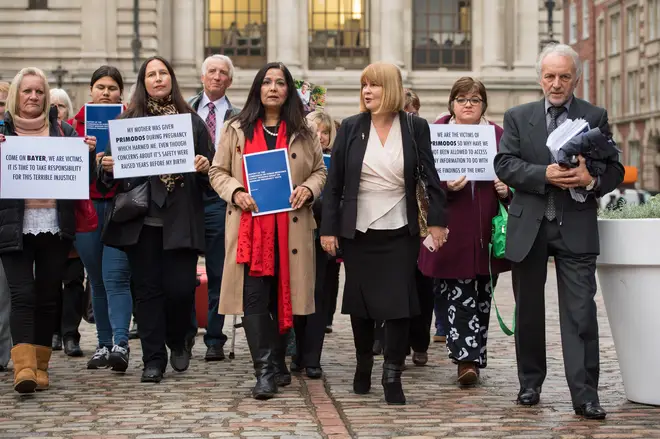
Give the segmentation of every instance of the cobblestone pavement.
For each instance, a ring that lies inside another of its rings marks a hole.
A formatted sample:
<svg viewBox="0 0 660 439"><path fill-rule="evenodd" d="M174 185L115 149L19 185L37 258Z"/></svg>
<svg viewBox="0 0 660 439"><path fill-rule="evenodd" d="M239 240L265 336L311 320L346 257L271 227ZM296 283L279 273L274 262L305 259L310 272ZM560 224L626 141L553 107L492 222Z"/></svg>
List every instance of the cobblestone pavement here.
<svg viewBox="0 0 660 439"><path fill-rule="evenodd" d="M455 383L456 367L447 360L444 347L437 343L430 346L428 367L409 366L403 377L409 405L389 407L384 403L378 367L374 369L373 390L370 395L358 396L351 393L352 373L354 369L353 348L350 325L346 316L338 316L333 333L326 338L323 360L325 381L313 381L299 376L273 400L260 402L249 397L253 378L243 331L237 333L236 360L213 363L203 362L204 348L201 333L197 338L191 369L181 374L168 370L165 381L156 385L139 383L141 368L139 342L132 341L131 366L125 375L114 374L108 370L89 371L84 368L95 343L94 327L82 323L84 359L74 359L55 352L52 363L52 388L32 396L18 397L11 389L11 373L0 373L0 438L156 439L161 438L362 438L518 438L660 438L660 409L632 404L626 400L602 300L598 298L601 335L601 402L610 414L605 422L585 422L573 415L568 390L564 379L559 334L555 279L549 276L547 299L547 339L549 375L543 389L541 404L533 409L515 406L517 386L513 340L503 335L492 318L489 348L489 368L483 371L481 385L471 389L459 389ZM501 311L509 320L513 310L510 277L503 276L496 292Z"/></svg>

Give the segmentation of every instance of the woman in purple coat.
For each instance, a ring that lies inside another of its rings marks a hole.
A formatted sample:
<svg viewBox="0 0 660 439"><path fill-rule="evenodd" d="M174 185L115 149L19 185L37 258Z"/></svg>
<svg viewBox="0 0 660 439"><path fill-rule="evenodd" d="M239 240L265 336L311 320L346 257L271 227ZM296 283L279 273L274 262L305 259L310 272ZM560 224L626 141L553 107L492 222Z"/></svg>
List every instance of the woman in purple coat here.
<svg viewBox="0 0 660 439"><path fill-rule="evenodd" d="M436 278L443 303L447 308L442 310L446 317L445 327L449 329L446 340L449 356L458 366L458 382L462 385L472 385L478 381L479 369L486 367L487 359L486 347L492 295L489 271L489 244L491 240L491 220L497 215L500 201L507 204L510 198L509 188L501 182L470 181L463 176L454 181L442 182L447 195L449 223L452 237L438 252L431 253L422 245L418 262L420 270L426 276ZM490 124L495 126L496 139L498 143L503 132L502 128L486 120L484 116L487 106L486 89L482 83L469 77L463 77L456 81L451 90L448 104L450 113L435 122L441 124ZM497 279L497 274L510 270L509 262L501 259L492 259L493 285Z"/></svg>

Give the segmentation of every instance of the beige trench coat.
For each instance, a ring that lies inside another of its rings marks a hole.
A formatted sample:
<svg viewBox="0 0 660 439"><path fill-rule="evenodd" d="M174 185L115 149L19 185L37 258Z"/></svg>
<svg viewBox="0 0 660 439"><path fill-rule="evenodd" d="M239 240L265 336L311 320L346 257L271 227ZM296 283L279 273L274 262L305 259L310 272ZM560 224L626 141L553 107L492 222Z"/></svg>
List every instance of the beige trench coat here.
<svg viewBox="0 0 660 439"><path fill-rule="evenodd" d="M225 228L225 259L218 313L226 315L238 315L243 314L244 265L236 262L238 234L242 210L232 202L232 197L237 189L244 188L242 156L245 144L245 137L238 121L225 123L219 144L209 172L210 183L219 196L228 203ZM314 313L315 257L314 232L317 226L313 216L311 202L296 211L289 212L289 255L292 305L293 315L308 315ZM315 199L320 196L326 180L327 172L323 161L321 145L314 129L314 142L295 136L290 139L288 148L291 176L294 186L304 185L311 190Z"/></svg>

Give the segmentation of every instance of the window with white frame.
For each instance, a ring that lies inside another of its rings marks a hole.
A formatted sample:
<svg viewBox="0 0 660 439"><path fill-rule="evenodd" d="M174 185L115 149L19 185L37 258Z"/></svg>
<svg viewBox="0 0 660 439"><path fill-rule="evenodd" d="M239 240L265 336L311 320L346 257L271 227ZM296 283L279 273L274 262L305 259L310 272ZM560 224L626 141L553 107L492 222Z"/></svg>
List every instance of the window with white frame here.
<svg viewBox="0 0 660 439"><path fill-rule="evenodd" d="M576 5L574 1L571 1L569 8L569 44L575 44L577 41L577 9Z"/></svg>
<svg viewBox="0 0 660 439"><path fill-rule="evenodd" d="M637 90L635 76L635 72L629 72L627 75L627 99L626 114L630 115L635 113L635 108L637 100Z"/></svg>
<svg viewBox="0 0 660 439"><path fill-rule="evenodd" d="M639 23L637 17L637 6L632 6L627 9L626 13L627 21L627 48L632 48L638 46L639 34Z"/></svg>
<svg viewBox="0 0 660 439"><path fill-rule="evenodd" d="M657 64L648 68L649 100L649 108L652 112L660 108L660 64Z"/></svg>
<svg viewBox="0 0 660 439"><path fill-rule="evenodd" d="M613 116L617 116L621 113L620 109L621 103L621 84L619 76L615 76L610 79L610 85L611 89L610 96L611 101L610 104L610 112Z"/></svg>
<svg viewBox="0 0 660 439"><path fill-rule="evenodd" d="M582 0L582 38L585 39L589 38L590 15L590 11L589 9L591 1L587 0Z"/></svg>
<svg viewBox="0 0 660 439"><path fill-rule="evenodd" d="M609 54L619 54L619 46L620 30L619 26L620 20L620 15L621 14L617 13L610 16L610 29L609 38L610 42L609 47Z"/></svg>
<svg viewBox="0 0 660 439"><path fill-rule="evenodd" d="M598 20L597 33L597 41L596 46L597 44L598 57L602 59L605 55L606 40L605 37L605 20L601 18Z"/></svg>
<svg viewBox="0 0 660 439"><path fill-rule="evenodd" d="M583 88L582 98L587 101L590 101L590 63L588 59L583 62L582 82Z"/></svg>
<svg viewBox="0 0 660 439"><path fill-rule="evenodd" d="M651 41L659 37L660 37L660 0L647 0L647 14L646 25L647 31L647 40Z"/></svg>

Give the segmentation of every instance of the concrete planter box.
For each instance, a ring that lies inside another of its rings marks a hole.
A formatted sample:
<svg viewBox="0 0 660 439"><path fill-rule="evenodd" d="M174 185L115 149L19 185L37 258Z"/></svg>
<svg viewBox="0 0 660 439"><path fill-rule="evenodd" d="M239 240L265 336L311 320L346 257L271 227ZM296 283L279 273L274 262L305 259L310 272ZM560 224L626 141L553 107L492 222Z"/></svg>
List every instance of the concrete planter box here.
<svg viewBox="0 0 660 439"><path fill-rule="evenodd" d="M660 219L602 219L598 221L601 252L597 262L597 272L601 290L604 300L622 375L626 398L633 402L660 406L660 311Z"/></svg>

